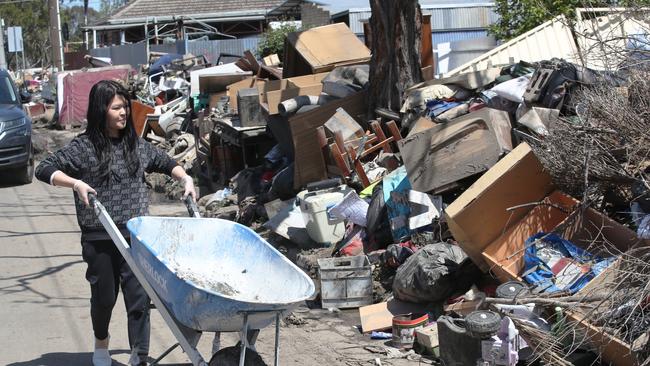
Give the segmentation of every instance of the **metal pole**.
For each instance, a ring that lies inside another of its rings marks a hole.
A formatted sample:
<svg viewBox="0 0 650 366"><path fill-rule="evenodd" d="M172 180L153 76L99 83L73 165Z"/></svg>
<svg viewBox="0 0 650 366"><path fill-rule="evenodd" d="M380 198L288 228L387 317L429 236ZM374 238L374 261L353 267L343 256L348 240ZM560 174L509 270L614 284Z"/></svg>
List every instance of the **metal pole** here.
<svg viewBox="0 0 650 366"><path fill-rule="evenodd" d="M26 83L25 74L26 68L27 70L26 64L25 49L23 44L22 44L21 45L22 49L23 67L23 73L22 71L23 77L23 88L26 88ZM22 42L22 40L21 39L21 44Z"/></svg>
<svg viewBox="0 0 650 366"><path fill-rule="evenodd" d="M148 17L146 17L145 21L144 30L145 34L146 54L146 61L148 64L149 60L150 48L149 42L148 25Z"/></svg>
<svg viewBox="0 0 650 366"><path fill-rule="evenodd" d="M84 28L84 46L85 50L88 50L89 46L89 37L87 28ZM87 22L88 18L87 16L87 12L85 12L84 15L84 27L87 27Z"/></svg>
<svg viewBox="0 0 650 366"><path fill-rule="evenodd" d="M279 366L279 343L280 323L280 312L276 312L275 331L275 353L274 366Z"/></svg>
<svg viewBox="0 0 650 366"><path fill-rule="evenodd" d="M63 61L63 49L61 39L61 30L59 8L59 4L58 0L48 0L49 15L50 39L52 43L53 57L53 67L57 68L59 72L63 71L64 66Z"/></svg>
<svg viewBox="0 0 650 366"><path fill-rule="evenodd" d="M93 48L97 48L97 34L96 29L93 29Z"/></svg>
<svg viewBox="0 0 650 366"><path fill-rule="evenodd" d="M7 65L4 48L4 19L0 19L0 68L5 69L7 69Z"/></svg>
<svg viewBox="0 0 650 366"><path fill-rule="evenodd" d="M160 44L159 43L158 36L159 38L158 29L157 19L155 16L154 19L154 27L155 43L158 44Z"/></svg>
<svg viewBox="0 0 650 366"><path fill-rule="evenodd" d="M240 348L241 346L240 355L239 366L244 366L245 362L245 357L248 346L248 325L249 327L248 320L248 313L244 312L243 315L243 328L241 333L241 337Z"/></svg>

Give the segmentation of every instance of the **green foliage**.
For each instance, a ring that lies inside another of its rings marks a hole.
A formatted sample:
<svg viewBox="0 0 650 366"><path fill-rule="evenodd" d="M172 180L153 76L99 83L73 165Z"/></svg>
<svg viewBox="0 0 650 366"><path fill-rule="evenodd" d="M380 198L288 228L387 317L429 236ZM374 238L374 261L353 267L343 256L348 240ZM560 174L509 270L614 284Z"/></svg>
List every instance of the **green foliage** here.
<svg viewBox="0 0 650 366"><path fill-rule="evenodd" d="M268 28L263 34L258 45L257 53L260 58L273 54L277 54L281 61L282 60L284 51L284 42L288 33L299 31L301 30L301 28L291 23L285 23L275 29Z"/></svg>
<svg viewBox="0 0 650 366"><path fill-rule="evenodd" d="M495 11L500 17L499 21L490 26L489 32L498 39L503 40L507 40L516 37L553 18L559 15L565 15L571 22L574 18L576 8L581 8L618 6L631 7L648 6L650 0L591 0L587 1L581 0L495 0Z"/></svg>
<svg viewBox="0 0 650 366"><path fill-rule="evenodd" d="M16 26L22 27L23 43L25 50L25 54L27 67L45 65L51 58L51 46L48 33L48 14L47 1L29 1L18 3L7 3L0 5L0 18L4 19L5 23L5 27ZM20 55L20 60L17 62L16 54L7 52L6 55L8 66L12 69L22 68L22 55Z"/></svg>
<svg viewBox="0 0 650 366"><path fill-rule="evenodd" d="M127 4L130 0L101 0L99 12L99 16L103 18L104 17L108 17L121 7Z"/></svg>

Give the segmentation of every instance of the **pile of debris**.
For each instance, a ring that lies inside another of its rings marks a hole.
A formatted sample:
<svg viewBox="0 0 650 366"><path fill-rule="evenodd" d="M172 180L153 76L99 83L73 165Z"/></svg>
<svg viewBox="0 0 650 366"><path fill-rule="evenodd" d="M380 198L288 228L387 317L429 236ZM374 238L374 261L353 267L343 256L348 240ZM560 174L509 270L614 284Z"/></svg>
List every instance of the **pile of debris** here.
<svg viewBox="0 0 650 366"><path fill-rule="evenodd" d="M370 52L344 24L334 24L288 35L281 69L277 55L258 61L249 51L235 63L212 66L192 55L152 55L150 65L133 78L128 70L125 76L138 100L132 105L137 134L157 144L200 179L202 216L228 219L253 228L278 247L298 249L297 263L318 281L320 305L325 308L359 308L360 331L374 339L390 338L395 349L382 349L388 357L411 357L413 353L399 351L412 348L424 357L439 358L444 364L529 365L538 359L554 365L601 360L619 365L649 364L650 354L647 310L650 303L647 243L650 238L650 158L648 70L642 67L596 70L559 58L529 62L521 61L498 67L480 67L444 78L427 80L406 90L401 111L381 111L375 119L367 116ZM155 189L177 199L182 191L165 178L150 175L147 179ZM119 66L89 70L121 73Z"/></svg>
<svg viewBox="0 0 650 366"><path fill-rule="evenodd" d="M303 251L296 261L318 281L320 304L325 308L359 308L360 330L374 339L391 338L395 349L412 348L426 357L440 358L446 364L514 364L541 359L548 364L571 364L600 360L620 365L643 364L650 355L646 310L648 306L648 217L648 154L647 115L647 81L643 68L597 71L560 59L516 63L429 80L408 89L400 114L384 111L378 119L367 119L368 49L358 44L359 54L346 58L332 50L320 50L311 42L323 28L317 28L288 37L286 55L301 54L285 60L282 79L257 74L227 86L225 96L208 93L214 105L209 104L211 167L228 187L203 200L206 215L232 219L263 232L271 230L274 244L293 245ZM340 26L326 34L342 43L349 41L349 34ZM328 52L336 62L322 66L313 53ZM272 135L271 143L260 139L261 131ZM231 170L237 159L248 168ZM412 357L383 347L387 354ZM247 139L256 147L247 151ZM250 154L260 157L258 165Z"/></svg>

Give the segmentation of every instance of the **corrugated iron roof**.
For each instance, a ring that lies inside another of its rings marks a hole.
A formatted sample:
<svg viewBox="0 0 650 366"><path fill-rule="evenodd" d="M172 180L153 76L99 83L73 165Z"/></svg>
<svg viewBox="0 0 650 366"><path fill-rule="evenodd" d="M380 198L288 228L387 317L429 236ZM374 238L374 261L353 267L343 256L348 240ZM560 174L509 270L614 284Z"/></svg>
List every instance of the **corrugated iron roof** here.
<svg viewBox="0 0 650 366"><path fill-rule="evenodd" d="M261 12L265 13L277 7L282 4L285 0L224 0L220 1L208 0L135 0L109 17L107 21L135 18L175 16L193 16L201 14L231 13L254 12Z"/></svg>
<svg viewBox="0 0 650 366"><path fill-rule="evenodd" d="M484 29L495 22L499 16L494 12L492 4L486 4L468 3L466 4L451 4L436 7L422 6L422 11L423 15L431 15L431 21L432 31L453 30L461 30ZM343 15L349 15L349 25L353 32L357 34L363 34L363 27L362 22L369 19L371 15L370 9L351 9ZM336 20L336 15L332 18Z"/></svg>

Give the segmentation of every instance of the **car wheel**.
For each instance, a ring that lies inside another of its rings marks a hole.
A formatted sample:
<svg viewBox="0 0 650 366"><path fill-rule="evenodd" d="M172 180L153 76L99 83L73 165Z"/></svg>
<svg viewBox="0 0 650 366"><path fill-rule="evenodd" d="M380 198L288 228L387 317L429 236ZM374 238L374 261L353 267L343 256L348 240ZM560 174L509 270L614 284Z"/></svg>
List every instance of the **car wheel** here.
<svg viewBox="0 0 650 366"><path fill-rule="evenodd" d="M24 167L20 168L17 170L17 174L18 182L24 184L29 184L32 182L34 174L34 163L33 152L32 152L29 159L28 164Z"/></svg>

